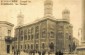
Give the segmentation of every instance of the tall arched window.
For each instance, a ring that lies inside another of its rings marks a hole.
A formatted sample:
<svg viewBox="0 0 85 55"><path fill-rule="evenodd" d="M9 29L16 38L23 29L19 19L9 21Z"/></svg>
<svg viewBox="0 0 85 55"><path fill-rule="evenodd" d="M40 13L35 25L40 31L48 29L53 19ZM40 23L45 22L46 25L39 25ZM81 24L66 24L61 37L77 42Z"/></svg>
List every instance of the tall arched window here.
<svg viewBox="0 0 85 55"><path fill-rule="evenodd" d="M8 30L8 36L11 36L11 30Z"/></svg>
<svg viewBox="0 0 85 55"><path fill-rule="evenodd" d="M45 46L45 43L42 43L42 47L44 50Z"/></svg>
<svg viewBox="0 0 85 55"><path fill-rule="evenodd" d="M31 32L30 28L29 30L28 28L28 40L30 40Z"/></svg>
<svg viewBox="0 0 85 55"><path fill-rule="evenodd" d="M38 39L39 37L39 26L36 26L35 29L35 39Z"/></svg>
<svg viewBox="0 0 85 55"><path fill-rule="evenodd" d="M28 43L28 50L30 46L29 45Z"/></svg>
<svg viewBox="0 0 85 55"><path fill-rule="evenodd" d="M24 33L24 39L27 40L27 30L25 28Z"/></svg>

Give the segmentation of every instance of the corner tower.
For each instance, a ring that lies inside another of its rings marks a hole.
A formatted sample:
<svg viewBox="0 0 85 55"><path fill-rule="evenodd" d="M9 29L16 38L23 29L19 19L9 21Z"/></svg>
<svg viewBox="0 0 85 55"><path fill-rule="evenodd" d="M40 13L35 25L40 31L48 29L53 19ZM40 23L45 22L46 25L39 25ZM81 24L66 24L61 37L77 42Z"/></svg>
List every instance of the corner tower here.
<svg viewBox="0 0 85 55"><path fill-rule="evenodd" d="M70 22L70 11L68 9L64 9L62 13L62 16L63 20L67 20L65 21Z"/></svg>
<svg viewBox="0 0 85 55"><path fill-rule="evenodd" d="M44 17L51 17L53 14L53 1L51 0L45 0L44 3Z"/></svg>
<svg viewBox="0 0 85 55"><path fill-rule="evenodd" d="M20 26L24 24L24 16L20 10L20 14L18 14L17 19L17 26Z"/></svg>

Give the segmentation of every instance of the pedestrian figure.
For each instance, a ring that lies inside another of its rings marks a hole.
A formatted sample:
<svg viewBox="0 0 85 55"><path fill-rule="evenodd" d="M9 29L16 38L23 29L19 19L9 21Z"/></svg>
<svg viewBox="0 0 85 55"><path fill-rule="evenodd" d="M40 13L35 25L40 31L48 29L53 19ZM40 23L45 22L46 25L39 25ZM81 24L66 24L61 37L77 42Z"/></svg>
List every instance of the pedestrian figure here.
<svg viewBox="0 0 85 55"><path fill-rule="evenodd" d="M57 51L56 51L55 55L59 55Z"/></svg>
<svg viewBox="0 0 85 55"><path fill-rule="evenodd" d="M61 51L59 51L59 55L61 55Z"/></svg>
<svg viewBox="0 0 85 55"><path fill-rule="evenodd" d="M47 51L45 54L45 55L49 55Z"/></svg>
<svg viewBox="0 0 85 55"><path fill-rule="evenodd" d="M32 54L35 55L34 49L33 51L32 49Z"/></svg>
<svg viewBox="0 0 85 55"><path fill-rule="evenodd" d="M59 51L58 54L59 55L63 55L63 52Z"/></svg>
<svg viewBox="0 0 85 55"><path fill-rule="evenodd" d="M17 55L18 55L18 49L17 51Z"/></svg>
<svg viewBox="0 0 85 55"><path fill-rule="evenodd" d="M45 55L45 52L42 52L42 55Z"/></svg>
<svg viewBox="0 0 85 55"><path fill-rule="evenodd" d="M14 55L15 55L15 51L14 50Z"/></svg>
<svg viewBox="0 0 85 55"><path fill-rule="evenodd" d="M38 54L41 55L41 53L42 52L38 51Z"/></svg>
<svg viewBox="0 0 85 55"><path fill-rule="evenodd" d="M61 55L63 55L63 52L61 52Z"/></svg>

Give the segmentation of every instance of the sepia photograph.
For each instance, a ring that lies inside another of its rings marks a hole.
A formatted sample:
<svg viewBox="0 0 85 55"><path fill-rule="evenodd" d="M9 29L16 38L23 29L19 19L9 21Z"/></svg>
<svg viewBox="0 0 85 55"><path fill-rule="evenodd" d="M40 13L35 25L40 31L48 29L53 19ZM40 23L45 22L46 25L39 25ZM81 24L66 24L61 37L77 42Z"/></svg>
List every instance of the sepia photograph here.
<svg viewBox="0 0 85 55"><path fill-rule="evenodd" d="M0 55L85 55L85 0L0 0Z"/></svg>

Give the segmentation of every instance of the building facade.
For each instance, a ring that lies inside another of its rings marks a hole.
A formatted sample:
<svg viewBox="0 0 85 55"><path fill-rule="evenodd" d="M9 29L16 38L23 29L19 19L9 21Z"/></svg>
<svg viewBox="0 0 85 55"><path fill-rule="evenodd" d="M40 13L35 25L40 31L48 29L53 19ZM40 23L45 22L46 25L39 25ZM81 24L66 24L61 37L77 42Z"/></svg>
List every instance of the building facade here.
<svg viewBox="0 0 85 55"><path fill-rule="evenodd" d="M12 30L14 25L8 22L4 21L0 21L0 48L1 46L0 51L0 55L5 55L10 54L12 50L12 46L10 42L6 41L8 37L12 37L12 35L11 35L13 30Z"/></svg>
<svg viewBox="0 0 85 55"><path fill-rule="evenodd" d="M61 51L66 52L64 51L69 52L70 50L70 48L72 43L73 31L73 27L67 19L69 16L70 12L68 10L64 10L62 15L63 15L64 18L62 19L57 19L53 17L52 12L53 3L52 0L46 0L44 3L44 17L39 20L33 22L33 23L25 25L18 25L15 29L15 39L16 39L14 43L15 43L14 45L15 47L14 48L16 52L17 50L29 52L34 50L42 52L44 51L48 52L52 52ZM22 23L22 21L18 21L21 23Z"/></svg>
<svg viewBox="0 0 85 55"><path fill-rule="evenodd" d="M71 24L66 21L62 20L55 20L48 18L41 20L37 22L23 26L19 27L18 26L15 30L15 36L17 41L14 42L18 44L14 45L21 50L32 51L30 50L44 51L48 51L52 50L53 49L54 52L56 50L69 51L69 45L71 45L72 37L73 33L72 35L72 28L73 28ZM51 43L53 48L52 48L51 50L51 46L50 48Z"/></svg>

